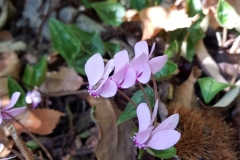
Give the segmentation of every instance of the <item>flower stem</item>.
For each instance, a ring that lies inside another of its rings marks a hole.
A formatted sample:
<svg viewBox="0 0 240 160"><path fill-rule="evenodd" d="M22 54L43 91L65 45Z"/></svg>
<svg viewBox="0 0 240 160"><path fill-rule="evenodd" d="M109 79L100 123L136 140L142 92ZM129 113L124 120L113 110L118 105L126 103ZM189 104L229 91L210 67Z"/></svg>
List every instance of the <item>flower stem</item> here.
<svg viewBox="0 0 240 160"><path fill-rule="evenodd" d="M131 103L137 108L137 104L132 101L127 95L120 90L118 88L118 92Z"/></svg>
<svg viewBox="0 0 240 160"><path fill-rule="evenodd" d="M150 102L146 93L141 83L139 82L137 82L137 83L142 91L145 98L147 104L151 113L152 110L151 107Z"/></svg>
<svg viewBox="0 0 240 160"><path fill-rule="evenodd" d="M52 156L51 155L45 147L32 133L20 122L14 117L11 115L5 112L4 113L10 117L15 121L24 129L25 129L25 130L30 136L31 137L32 137L35 142L40 146L45 153L49 159L49 160L53 160Z"/></svg>
<svg viewBox="0 0 240 160"><path fill-rule="evenodd" d="M156 81L153 74L151 72L151 76L153 84L154 89L155 101L158 99L158 94Z"/></svg>

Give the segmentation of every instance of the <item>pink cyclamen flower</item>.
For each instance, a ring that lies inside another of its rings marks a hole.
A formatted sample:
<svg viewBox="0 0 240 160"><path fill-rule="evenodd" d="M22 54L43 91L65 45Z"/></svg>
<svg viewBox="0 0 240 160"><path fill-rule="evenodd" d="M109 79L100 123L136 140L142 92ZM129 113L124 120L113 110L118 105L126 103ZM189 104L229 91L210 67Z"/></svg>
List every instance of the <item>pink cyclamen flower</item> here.
<svg viewBox="0 0 240 160"><path fill-rule="evenodd" d="M18 115L23 112L26 108L26 105L25 107L13 108L17 101L20 95L20 92L14 92L10 100L10 103L9 104L5 106L1 106L0 113L0 124L1 124L3 119L10 119L12 118L8 116L8 114L14 117Z"/></svg>
<svg viewBox="0 0 240 160"><path fill-rule="evenodd" d="M146 103L141 103L137 108L137 115L139 123L139 129L138 133L136 133L133 140L135 144L136 147L143 148L152 148L156 150L164 150L169 148L176 144L179 140L181 135L178 131L174 130L176 127L178 123L179 119L179 114L174 114L169 117L166 119L156 127L154 129L153 122L156 116L158 108L158 99L155 104L154 109L152 116L151 117L150 111Z"/></svg>
<svg viewBox="0 0 240 160"><path fill-rule="evenodd" d="M134 49L135 51L135 56L133 60L129 63L128 51L124 50L119 52L115 54L114 58L115 70L113 75L111 79L116 82L117 86L120 88L127 88L131 87L135 84L136 80L144 84L148 82L150 79L151 73L155 74L157 72L163 68L167 61L167 57L166 55L162 56L160 56L150 59L150 57L155 47L155 42L151 50L150 54L149 55L148 46L146 42L147 41L141 41L136 44Z"/></svg>
<svg viewBox="0 0 240 160"><path fill-rule="evenodd" d="M32 104L32 108L35 109L41 101L41 96L40 92L36 90L31 90L33 91L28 91L26 95L25 99L28 104Z"/></svg>
<svg viewBox="0 0 240 160"><path fill-rule="evenodd" d="M155 48L155 44L157 43L154 43L151 49L150 54L149 52L148 45L146 41L141 41L137 43L136 44L134 48L135 54L135 58L136 58L142 55L143 53L147 55L148 57L148 62L147 62L149 66L152 73L154 74L161 70L165 65L167 61L168 57L167 55L159 56L155 57L150 59L151 56Z"/></svg>
<svg viewBox="0 0 240 160"><path fill-rule="evenodd" d="M89 84L88 89L89 95L91 95L95 97L99 97L99 95L106 98L111 97L115 95L117 91L117 86L115 82L110 79L109 80L109 75L112 71L114 67L114 62L113 60L109 60L104 69L104 62L102 56L99 54L95 54L86 62L85 66L85 70L88 80Z"/></svg>

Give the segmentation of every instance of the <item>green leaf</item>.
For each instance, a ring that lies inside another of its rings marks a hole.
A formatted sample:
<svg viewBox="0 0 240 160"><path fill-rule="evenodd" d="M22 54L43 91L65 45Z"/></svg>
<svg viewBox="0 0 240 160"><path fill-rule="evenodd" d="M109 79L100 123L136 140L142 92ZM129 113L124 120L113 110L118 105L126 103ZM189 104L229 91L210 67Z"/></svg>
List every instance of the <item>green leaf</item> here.
<svg viewBox="0 0 240 160"><path fill-rule="evenodd" d="M68 65L73 68L76 72L82 75L86 75L84 68L87 61L91 56L87 54L83 55L79 55L78 57L75 58L77 59L68 62Z"/></svg>
<svg viewBox="0 0 240 160"><path fill-rule="evenodd" d="M180 52L182 44L182 43L188 32L187 28L181 28L183 29L178 29L170 32L170 37L171 43L174 41L176 41L177 45L178 49L177 47L177 52Z"/></svg>
<svg viewBox="0 0 240 160"><path fill-rule="evenodd" d="M200 86L202 95L205 102L208 103L213 99L216 94L227 87L231 86L235 86L234 85L218 82L214 79L209 77L203 77L205 78L198 79L198 82Z"/></svg>
<svg viewBox="0 0 240 160"><path fill-rule="evenodd" d="M178 67L176 66L178 65L170 61L167 61L166 65L159 71L158 72L154 74L154 77L156 80L157 81L165 80L170 78L174 73L177 69Z"/></svg>
<svg viewBox="0 0 240 160"><path fill-rule="evenodd" d="M79 138L84 139L85 139L91 136L91 132L88 130L85 131L78 135Z"/></svg>
<svg viewBox="0 0 240 160"><path fill-rule="evenodd" d="M136 117L136 107L134 106L129 102L124 110L120 116L118 120L117 125L118 125L127 120L132 118ZM131 98L131 100L137 104L137 105L141 103L145 103L146 102L143 94L141 90L137 90L139 91L135 92ZM154 97L154 93L152 89L148 87L145 87L144 89L147 95L150 102L151 107L153 107L155 103L154 101L155 101Z"/></svg>
<svg viewBox="0 0 240 160"><path fill-rule="evenodd" d="M105 54L103 41L102 40L100 36L96 31L91 33L92 32L88 32L81 29L78 26L74 25L68 25L69 30L80 40L81 40L82 46L82 50L90 55L92 55L96 53L100 53L103 56Z"/></svg>
<svg viewBox="0 0 240 160"><path fill-rule="evenodd" d="M27 105L25 101L25 95L26 97L24 90L22 88L13 78L9 77L8 78L8 83L9 97L11 97L12 96L14 92L19 92L21 93L19 98L17 102L14 107L14 108L23 107Z"/></svg>
<svg viewBox="0 0 240 160"><path fill-rule="evenodd" d="M195 44L193 42L191 37L189 36L188 36L187 40L186 44L187 42L186 46L187 44L186 49L186 55L184 55L184 58L190 62L194 61L193 60L193 58L195 54Z"/></svg>
<svg viewBox="0 0 240 160"><path fill-rule="evenodd" d="M140 11L141 10L147 7L148 5L148 0L131 0L130 3L130 5L132 9L136 9Z"/></svg>
<svg viewBox="0 0 240 160"><path fill-rule="evenodd" d="M88 1L90 0L79 0L82 5L86 8L91 8L92 7L90 2Z"/></svg>
<svg viewBox="0 0 240 160"><path fill-rule="evenodd" d="M155 150L150 148L146 148L146 151L150 154L156 157L166 159L173 157L176 155L176 149L175 147L171 147L165 150Z"/></svg>
<svg viewBox="0 0 240 160"><path fill-rule="evenodd" d="M195 46L199 40L203 39L205 35L200 26L200 22L196 22L188 29L189 31L188 36L186 42L186 48L182 50L184 50L184 52L182 52L182 56L187 60L190 62L194 61L193 60L193 58L195 54Z"/></svg>
<svg viewBox="0 0 240 160"><path fill-rule="evenodd" d="M110 58L113 58L115 54L121 50L121 49L120 45L112 42L106 42L105 44L104 42L105 51L109 53L108 54L112 57Z"/></svg>
<svg viewBox="0 0 240 160"><path fill-rule="evenodd" d="M164 54L167 55L168 55L168 59L172 59L176 57L174 56L177 56L179 46L178 48L178 44L176 40L175 40L171 42L169 46L165 51Z"/></svg>
<svg viewBox="0 0 240 160"><path fill-rule="evenodd" d="M50 31L51 35L52 42L54 50L60 53L63 58L67 61L70 61L75 59L79 53L81 49L81 41L70 31L66 25L55 19L51 18L49 22Z"/></svg>
<svg viewBox="0 0 240 160"><path fill-rule="evenodd" d="M27 141L26 144L26 146L32 150L38 149L40 146L38 145L39 144L34 141Z"/></svg>
<svg viewBox="0 0 240 160"><path fill-rule="evenodd" d="M217 13L216 18L219 24L223 27L228 28L226 29L231 29L235 27L237 22L238 23L239 23L238 20L239 18L237 13L233 7L227 2L224 0L219 0L217 6Z"/></svg>
<svg viewBox="0 0 240 160"><path fill-rule="evenodd" d="M192 17L196 15L197 14L203 13L202 12L202 5L201 0L187 0L187 15L188 13L189 17Z"/></svg>
<svg viewBox="0 0 240 160"><path fill-rule="evenodd" d="M96 11L98 15L101 19L104 22L110 25L117 26L118 26L123 22L123 18L125 15L125 9L122 5L118 3L106 2L100 2L98 3L92 3L92 6Z"/></svg>
<svg viewBox="0 0 240 160"><path fill-rule="evenodd" d="M46 77L47 67L47 57L45 56L39 61L40 62L33 66L27 65L26 66L24 71L23 80L24 84L27 84L27 88L36 86L40 87L40 86L44 81Z"/></svg>

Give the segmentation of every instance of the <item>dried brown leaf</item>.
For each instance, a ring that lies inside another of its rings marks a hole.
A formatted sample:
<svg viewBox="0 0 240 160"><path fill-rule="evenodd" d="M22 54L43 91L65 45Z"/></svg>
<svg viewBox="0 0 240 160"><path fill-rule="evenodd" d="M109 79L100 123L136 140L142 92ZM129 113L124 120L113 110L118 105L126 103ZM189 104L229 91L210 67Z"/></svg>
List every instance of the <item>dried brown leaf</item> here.
<svg viewBox="0 0 240 160"><path fill-rule="evenodd" d="M30 110L26 109L23 113L18 116L17 119L19 119L19 122L23 124L29 131L37 134L44 135L52 133L53 130L56 126L58 122L60 117L65 115L65 114L55 110L47 109L40 109ZM9 123L13 123L18 133L26 132L24 128L23 128L16 122L11 122Z"/></svg>
<svg viewBox="0 0 240 160"><path fill-rule="evenodd" d="M4 78L0 78L0 96L1 96L8 93L7 83L7 76L12 76L15 78L19 78L20 68L21 70L21 65L19 60L18 57L15 52L9 49L4 49L4 51L0 53L0 77L2 77Z"/></svg>
<svg viewBox="0 0 240 160"><path fill-rule="evenodd" d="M59 72L55 72L47 73L47 77L45 81L40 88L41 91L47 94L48 94L65 91L73 91L78 90L81 86L83 82L83 80L72 68L62 67Z"/></svg>
<svg viewBox="0 0 240 160"><path fill-rule="evenodd" d="M197 66L193 67L190 75L187 80L180 85L180 86L175 88L173 96L173 102L178 102L182 103L185 107L191 108L193 106L197 106L197 99L194 92L194 84L197 80L197 78L201 75L201 71Z"/></svg>
<svg viewBox="0 0 240 160"><path fill-rule="evenodd" d="M119 125L116 125L117 120L121 112L117 107L116 104L108 99L100 98L97 99L90 96L87 99L91 106L96 106L95 117L98 120L97 125L99 129L99 141L95 152L98 159L101 160L131 160L135 159L136 151L136 149L132 140L130 134L133 128L131 121L128 121Z"/></svg>
<svg viewBox="0 0 240 160"><path fill-rule="evenodd" d="M142 21L143 25L143 31L142 40L148 39L152 37L152 36L156 34L155 30L158 30L158 33L161 29L165 29L167 31L172 31L177 29L182 28L190 27L194 21L198 20L198 16L195 16L191 18L186 14L185 9L181 9L179 10L175 8L176 9L170 10L170 11L160 6L153 6L155 7L150 7L143 10L139 12L140 20Z"/></svg>
<svg viewBox="0 0 240 160"><path fill-rule="evenodd" d="M226 79L221 75L220 70L217 64L216 63L209 54L206 49L204 45L202 40L200 40L196 46L196 50L197 58L199 59L200 63L200 64L202 68L205 73L213 78L219 82L228 83Z"/></svg>

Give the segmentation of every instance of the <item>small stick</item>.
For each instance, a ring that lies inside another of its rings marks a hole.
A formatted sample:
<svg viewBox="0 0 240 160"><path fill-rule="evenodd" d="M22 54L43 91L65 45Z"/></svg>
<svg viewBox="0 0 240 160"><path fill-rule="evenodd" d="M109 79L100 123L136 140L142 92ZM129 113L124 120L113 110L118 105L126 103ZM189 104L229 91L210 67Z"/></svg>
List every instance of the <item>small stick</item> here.
<svg viewBox="0 0 240 160"><path fill-rule="evenodd" d="M228 32L227 28L223 28L223 32L222 45L224 45L227 39L227 30Z"/></svg>
<svg viewBox="0 0 240 160"><path fill-rule="evenodd" d="M24 128L26 132L30 135L31 139L32 137L35 142L36 140L36 144L37 142L38 144L45 153L49 159L49 160L53 160L52 156L51 155L42 143L29 131L28 130L23 124L19 122L16 118L9 114L5 112L4 113L10 117L15 121L22 127Z"/></svg>
<svg viewBox="0 0 240 160"><path fill-rule="evenodd" d="M31 153L28 148L27 148L25 144L21 138L16 131L16 130L13 125L11 125L7 127L8 130L10 134L16 143L17 146L21 153L24 157L27 160L34 160L34 159Z"/></svg>
<svg viewBox="0 0 240 160"><path fill-rule="evenodd" d="M234 42L231 48L230 49L229 53L232 54L236 53L237 48L238 49L240 41L240 36L238 36Z"/></svg>
<svg viewBox="0 0 240 160"><path fill-rule="evenodd" d="M132 101L127 95L120 90L118 88L118 92L131 103L137 108L137 104Z"/></svg>
<svg viewBox="0 0 240 160"><path fill-rule="evenodd" d="M218 42L218 46L221 47L222 47L223 43L222 45L222 40L220 32L216 32L216 37Z"/></svg>

